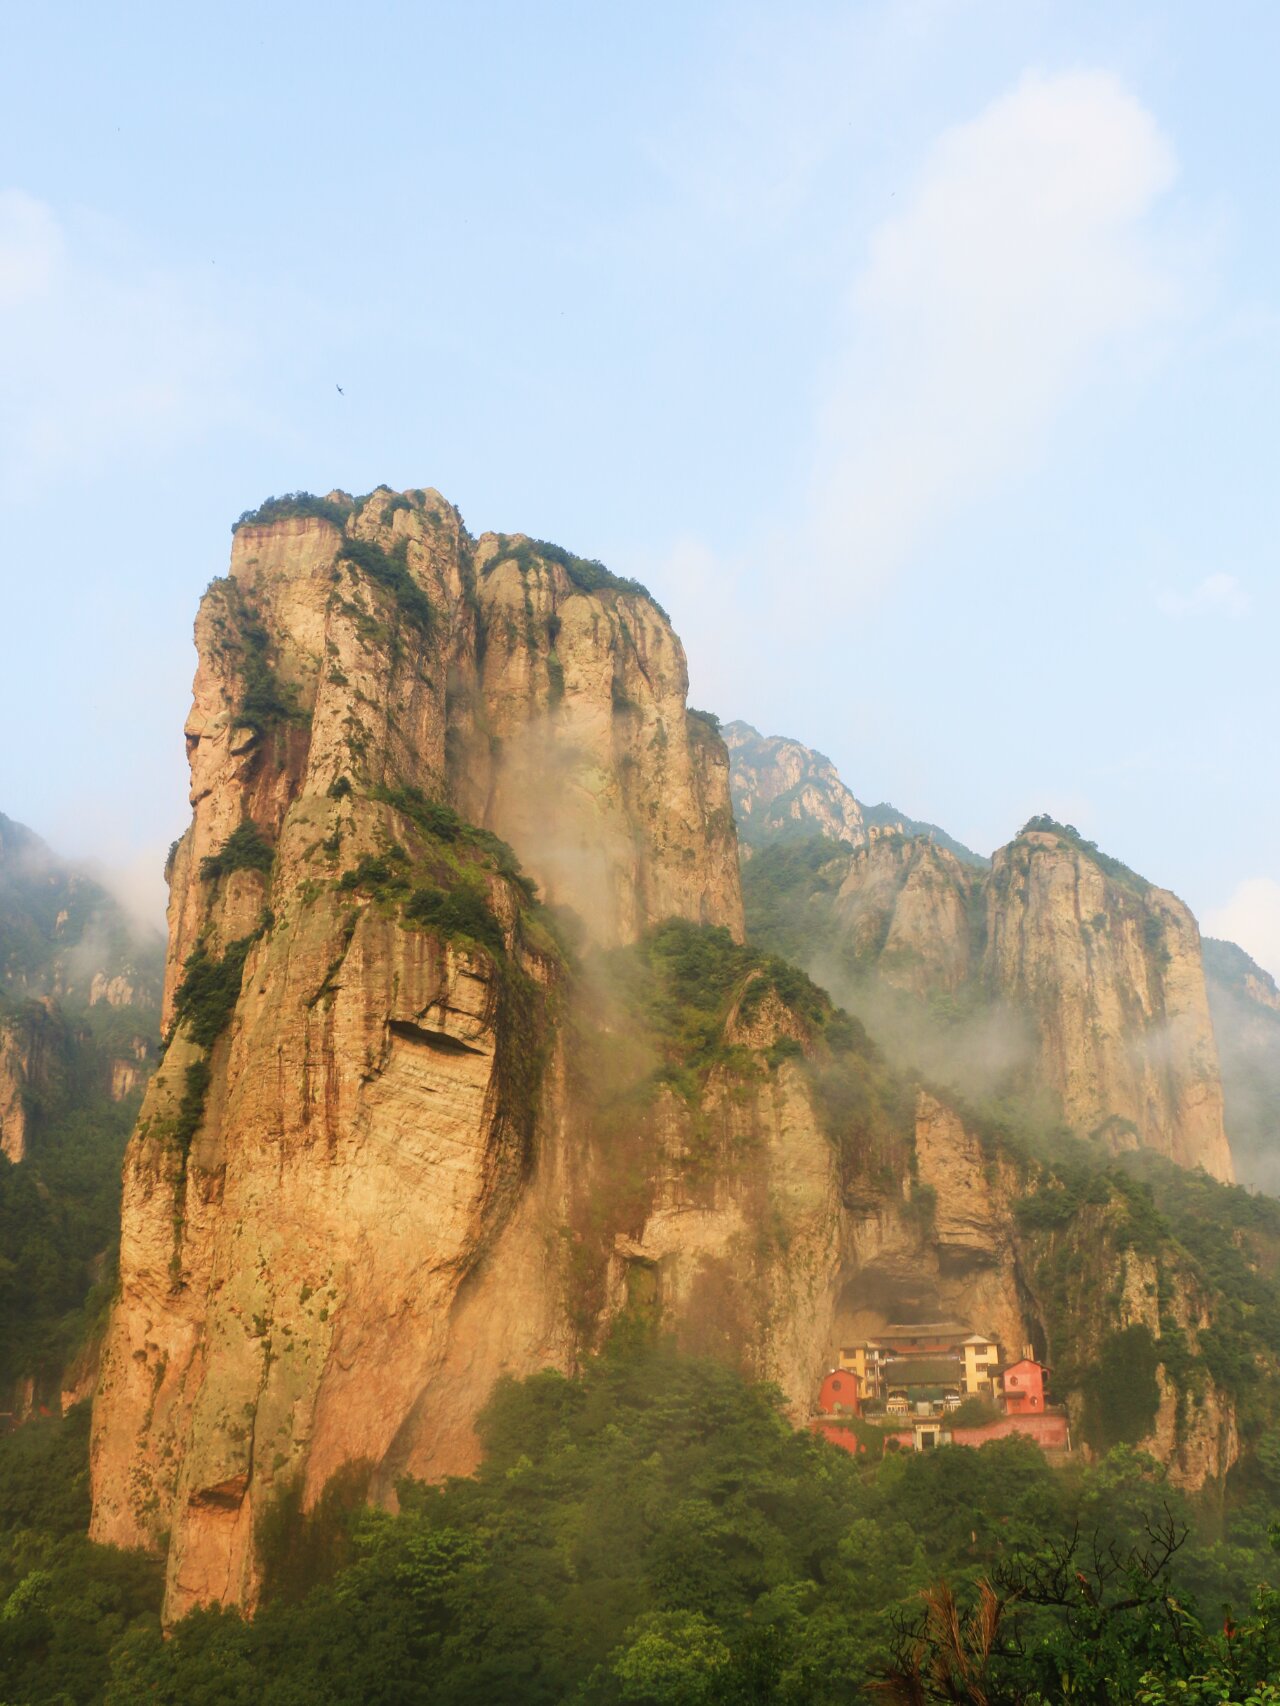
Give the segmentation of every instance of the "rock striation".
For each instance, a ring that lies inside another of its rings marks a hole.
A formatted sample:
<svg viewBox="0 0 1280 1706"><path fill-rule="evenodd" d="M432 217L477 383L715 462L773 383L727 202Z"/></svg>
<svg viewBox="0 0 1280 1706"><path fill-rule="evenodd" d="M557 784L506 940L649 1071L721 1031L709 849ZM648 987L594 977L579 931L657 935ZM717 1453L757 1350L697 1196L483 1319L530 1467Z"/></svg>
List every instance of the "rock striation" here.
<svg viewBox="0 0 1280 1706"><path fill-rule="evenodd" d="M971 923L975 897L981 895L981 879L949 851L927 838L910 837L900 830L872 828L867 845L852 859L834 902L835 915L857 961L874 963L887 984L922 998L934 992L954 993L964 986L976 968Z"/></svg>
<svg viewBox="0 0 1280 1706"><path fill-rule="evenodd" d="M985 982L1030 1013L1038 1040L1039 1070L1058 1095L1067 1121L1081 1132L1105 1136L1116 1148L1142 1146L1156 1150L1184 1167L1201 1167L1220 1180L1233 1178L1214 1033L1208 1005L1198 929L1189 909L1170 892L1158 889L1057 827L1028 829L995 855L987 893Z"/></svg>
<svg viewBox="0 0 1280 1706"><path fill-rule="evenodd" d="M0 1153L11 1163L21 1163L27 1156L31 1125L33 1100L48 1088L52 1059L64 1046L65 1039L51 1002L30 1002L0 1021Z"/></svg>
<svg viewBox="0 0 1280 1706"><path fill-rule="evenodd" d="M196 623L198 665L187 731L193 820L172 856L165 1010L170 1036L124 1167L120 1294L105 1347L93 1429L94 1535L124 1545L153 1543L170 1530L168 1607L254 1597L262 1513L290 1486L312 1499L335 1473L359 1466L375 1496L390 1496L397 1475L467 1469L474 1458L473 1419L498 1373L571 1362L576 1341L561 1274L571 1192L585 1175L571 1147L563 1035L553 1021L566 1000L564 956L548 926L569 927L585 947L614 948L671 915L743 934L727 757L713 725L685 711L685 656L664 615L643 591L557 549L489 534L474 542L438 493L379 491L359 505L337 494L308 511L246 521L236 532L230 576L209 588ZM548 903L535 908L510 840Z"/></svg>

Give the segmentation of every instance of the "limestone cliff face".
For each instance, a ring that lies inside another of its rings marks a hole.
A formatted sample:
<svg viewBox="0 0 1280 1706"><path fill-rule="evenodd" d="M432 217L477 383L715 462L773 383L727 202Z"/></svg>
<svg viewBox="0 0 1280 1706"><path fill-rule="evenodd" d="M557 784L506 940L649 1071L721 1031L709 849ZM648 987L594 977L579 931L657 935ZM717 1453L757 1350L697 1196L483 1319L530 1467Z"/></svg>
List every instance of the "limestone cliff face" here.
<svg viewBox="0 0 1280 1706"><path fill-rule="evenodd" d="M1052 1095L1067 1123L1084 1135L1098 1134L1117 1149L1142 1146L1226 1180L1235 1176L1224 1121L1223 1090L1197 926L1185 904L1104 855L1069 828L1039 818L993 856L989 870L979 870L934 839L872 825L865 843L844 857L843 875L831 860L816 875L795 867L814 892L802 896L809 962L848 999L867 1008L867 978L924 1004L959 1000L975 1022L985 1007L993 1023L975 1041L975 1051L1007 1067L1005 1043L1016 1055L1025 1028L1032 1038L1020 1075L1021 1090ZM952 1044L916 1027L905 1047L908 1064L936 1075ZM745 877L750 895L761 885L761 922L788 918L792 952L798 931L758 862ZM1239 1075L1241 1106L1249 1099L1248 1073ZM856 984L840 986L851 970ZM778 785L790 771L775 770Z"/></svg>
<svg viewBox="0 0 1280 1706"><path fill-rule="evenodd" d="M974 965L971 918L975 893L980 893L980 879L953 854L928 839L907 836L896 830L872 829L868 845L851 859L846 877L836 897L834 911L859 961L872 962L889 985L923 998L934 992L954 993L968 980Z"/></svg>
<svg viewBox="0 0 1280 1706"><path fill-rule="evenodd" d="M210 589L197 624L198 666L187 729L194 819L175 856L172 878L167 994L205 920L205 892L193 876L246 816L274 837L295 800L320 796L346 776L367 786L415 786L432 798L451 796L463 816L512 842L548 900L574 909L598 942L630 941L647 922L676 913L743 931L726 756L722 744L686 710L687 672L683 650L662 613L645 594L612 584L584 592L564 565L522 539L469 538L455 510L433 491L397 496L380 490L340 524L315 515L238 528L229 579ZM256 700L279 697L267 763ZM235 927L248 922L255 896L237 890Z"/></svg>
<svg viewBox="0 0 1280 1706"><path fill-rule="evenodd" d="M339 1469L362 1473L374 1497L390 1496L396 1476L466 1470L474 1460L473 1419L500 1372L569 1365L588 1328L570 1315L565 1266L589 1168L575 1143L559 1009L567 998L563 960L498 834L511 838L549 900L577 914L589 945L619 944L671 914L742 930L725 749L709 725L686 713L684 653L648 596L567 555L492 536L473 543L437 493L377 494L237 530L230 578L210 588L197 621L198 670L187 728L193 822L173 855L165 1007L171 1037L125 1162L120 1291L103 1354L93 1439L94 1535L121 1544L150 1544L169 1531L168 1611L206 1600L253 1601L262 1513L290 1487L312 1499Z"/></svg>
<svg viewBox="0 0 1280 1706"><path fill-rule="evenodd" d="M1179 1340L1178 1357L1199 1357L1200 1333L1213 1326L1212 1299L1174 1244L1155 1252L1139 1249L1127 1231L1123 1200L1082 1206L1063 1229L1045 1233L1022 1221L1017 1210L1030 1188L1027 1173L967 1127L960 1115L927 1092L917 1098L915 1136L917 1185L930 1189L930 1216L923 1249L937 1263L939 1304L947 1317L967 1320L997 1338L1008 1356L1026 1347L1051 1366L1051 1395L1068 1408L1077 1447L1090 1449L1089 1384L1108 1339L1132 1327L1145 1329L1158 1357L1171 1334ZM1165 1464L1174 1483L1194 1490L1225 1475L1241 1454L1234 1404L1209 1376L1202 1374L1191 1391L1180 1389L1163 1361L1155 1364L1157 1398L1149 1432L1137 1444Z"/></svg>
<svg viewBox="0 0 1280 1706"><path fill-rule="evenodd" d="M32 1099L47 1088L52 1059L64 1042L63 1030L51 1003L29 1002L18 1012L0 1020L0 1153L12 1164L26 1159L30 1135Z"/></svg>
<svg viewBox="0 0 1280 1706"><path fill-rule="evenodd" d="M722 1353L781 1386L798 1421L840 1346L893 1320L957 1317L1013 1346L1057 1347L1038 1277L1045 1252L1015 1224L1021 1175L935 1096L912 1100L859 1029L801 976L744 946L726 752L712 724L685 711L685 659L663 615L643 592L553 548L490 535L473 542L439 494L377 492L358 505L338 494L249 517L236 533L231 576L210 588L197 619L198 668L188 729L193 820L171 860L165 1049L125 1160L119 1290L102 1354L92 1439L93 1536L118 1545L167 1546L167 1617L206 1601L255 1603L266 1519L298 1498L308 1508L337 1475L392 1503L397 1478L467 1472L477 1460L475 1420L499 1375L571 1368L615 1327L657 1321L692 1349ZM891 893L883 941L960 938L972 896L942 855L884 839L867 851ZM577 914L577 953L563 948L565 911ZM552 905L538 903L517 856Z"/></svg>
<svg viewBox="0 0 1280 1706"><path fill-rule="evenodd" d="M1280 991L1270 974L1234 943L1206 939L1203 945L1208 996L1221 1063L1226 1125L1238 1179L1252 1188L1280 1195Z"/></svg>
<svg viewBox="0 0 1280 1706"><path fill-rule="evenodd" d="M1028 830L995 855L987 895L987 940L984 971L988 984L1031 1011L1039 1038L1040 1070L1058 1093L1068 1122L1086 1133L1102 1132L1116 1147L1149 1146L1186 1167L1202 1166L1219 1179L1234 1176L1225 1131L1216 1045L1206 997L1198 928L1188 909L1174 896L1117 867L1108 872L1090 850L1057 830Z"/></svg>
<svg viewBox="0 0 1280 1706"><path fill-rule="evenodd" d="M861 805L844 785L830 760L798 742L780 737L764 737L748 724L739 721L725 725L723 734L731 756L733 804L742 841L748 848L781 834L799 831L822 834L851 846L861 846L868 838Z"/></svg>
<svg viewBox="0 0 1280 1706"><path fill-rule="evenodd" d="M597 943L629 942L649 923L673 915L726 926L739 938L743 928L727 753L712 724L686 709L688 681L684 651L664 614L648 597L626 590L583 592L563 564L523 539L484 535L473 553L480 657L458 660L447 769L450 791L464 817L487 826L515 846L549 901L574 908Z"/></svg>

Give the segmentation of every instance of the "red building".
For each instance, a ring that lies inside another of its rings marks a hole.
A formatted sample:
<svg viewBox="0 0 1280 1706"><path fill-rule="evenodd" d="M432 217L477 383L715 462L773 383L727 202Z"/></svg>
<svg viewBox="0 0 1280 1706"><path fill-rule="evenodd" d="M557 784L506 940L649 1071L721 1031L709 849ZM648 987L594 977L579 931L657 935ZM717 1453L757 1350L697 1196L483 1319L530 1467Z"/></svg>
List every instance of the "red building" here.
<svg viewBox="0 0 1280 1706"><path fill-rule="evenodd" d="M861 1408L858 1377L853 1371L841 1369L829 1372L823 1380L818 1397L818 1409L823 1415L846 1414L859 1415Z"/></svg>
<svg viewBox="0 0 1280 1706"><path fill-rule="evenodd" d="M1045 1366L1031 1358L1025 1357L998 1370L1003 1408L1007 1415L1043 1413L1045 1408Z"/></svg>

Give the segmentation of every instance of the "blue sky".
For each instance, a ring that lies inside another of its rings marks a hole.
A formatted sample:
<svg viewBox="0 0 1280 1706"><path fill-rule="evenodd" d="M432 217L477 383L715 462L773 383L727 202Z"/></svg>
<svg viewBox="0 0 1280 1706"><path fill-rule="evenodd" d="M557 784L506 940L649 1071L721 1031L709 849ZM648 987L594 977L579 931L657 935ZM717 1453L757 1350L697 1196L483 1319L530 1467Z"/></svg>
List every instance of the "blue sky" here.
<svg viewBox="0 0 1280 1706"><path fill-rule="evenodd" d="M181 733L193 663L189 628L201 590L226 565L231 520L271 492L434 484L470 523L548 537L648 582L686 639L695 703L819 746L864 800L889 799L987 851L1040 809L1067 818L1280 971L1280 793L1276 785L1280 388L1280 235L1274 194L1280 13L1273 5L931 0L788 8L687 4L676 5L38 6L7 18L9 85L0 114L0 487L6 521L0 625L0 806L73 854L98 858L141 904L157 909L162 852L187 819Z"/></svg>

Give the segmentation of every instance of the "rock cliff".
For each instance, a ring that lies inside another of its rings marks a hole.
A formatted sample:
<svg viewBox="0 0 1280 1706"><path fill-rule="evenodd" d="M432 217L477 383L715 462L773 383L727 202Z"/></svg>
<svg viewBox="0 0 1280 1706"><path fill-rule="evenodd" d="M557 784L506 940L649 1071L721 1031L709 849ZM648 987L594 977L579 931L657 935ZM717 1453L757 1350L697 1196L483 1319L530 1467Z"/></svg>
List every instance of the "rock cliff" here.
<svg viewBox="0 0 1280 1706"><path fill-rule="evenodd" d="M273 1498L298 1485L308 1498L354 1464L385 1497L399 1474L466 1469L474 1456L472 1421L499 1371L568 1363L584 1333L566 1315L569 1205L589 1171L571 1140L564 1029L554 1022L570 997L555 929L569 927L586 951L615 948L672 915L742 935L727 757L712 725L685 711L685 657L664 615L642 590L556 548L491 535L474 542L439 494L378 492L358 505L337 494L304 510L247 519L236 531L231 575L208 590L197 623L198 669L187 727L193 822L173 854L165 1009L171 1038L125 1163L120 1292L104 1356L94 1432L95 1535L129 1545L171 1530L168 1606L254 1595L257 1526ZM502 836L513 838L548 904L541 906Z"/></svg>
<svg viewBox="0 0 1280 1706"><path fill-rule="evenodd" d="M829 843L820 860L754 859L744 875L756 930L769 945L784 945L860 1010L876 1010L867 982L914 999L922 1009L964 1011L973 1031L969 1056L990 1053L1005 1071L1017 1049L1024 1055L1020 1072L999 1084L1051 1095L1064 1121L1081 1135L1100 1135L1115 1149L1141 1145L1221 1179L1233 1178L1217 1050L1195 920L1182 902L1108 857L1073 831L1046 818L1033 821L981 871L933 839L872 826L865 845L846 853ZM945 1076L946 1042L897 1013L907 1063ZM975 1022L985 1009L991 1021L983 1031ZM956 1078L972 1093L972 1076Z"/></svg>
<svg viewBox="0 0 1280 1706"><path fill-rule="evenodd" d="M723 735L731 757L733 806L741 839L746 849L776 836L794 832L820 833L851 846L862 846L867 836L861 806L845 786L830 759L795 741L780 737L766 738L748 724L738 721L724 725Z"/></svg>
<svg viewBox="0 0 1280 1706"><path fill-rule="evenodd" d="M471 536L434 491L271 502L236 529L231 575L208 590L196 624L199 661L188 725L193 822L173 854L165 1001L169 1039L125 1159L120 1281L94 1406L92 1534L116 1545L167 1546L166 1616L210 1600L253 1604L261 1586L263 1538L337 1485L392 1503L398 1478L465 1472L476 1463L475 1419L499 1375L572 1367L610 1335L661 1329L779 1383L798 1421L842 1342L894 1320L953 1316L1058 1357L1093 1303L1064 1304L1056 1257L1122 1270L1122 1203L1086 1252L1076 1210L1021 1227L1015 1205L1030 1191L1057 1188L956 1108L896 1075L861 1027L795 968L745 944L726 751L712 721L685 710L685 659L664 615L643 591L585 560L520 537ZM855 856L881 873L885 901L860 912L877 956L935 935L944 955L929 974L971 981L975 882L947 853L886 836ZM1189 1406L1178 1407L1161 1445L1178 1478L1195 1485L1231 1460L1229 1405L1205 1426L1221 1447L1186 1453ZM1220 1398L1206 1376L1194 1415Z"/></svg>
<svg viewBox="0 0 1280 1706"><path fill-rule="evenodd" d="M8 1016L0 1018L0 1153L11 1163L23 1162L27 1154L34 1103L48 1090L53 1056L65 1049L65 1034L52 1001L30 1001Z"/></svg>
<svg viewBox="0 0 1280 1706"><path fill-rule="evenodd" d="M1029 828L995 855L987 893L985 979L989 986L1031 1013L1038 1040L1039 1070L1058 1095L1067 1121L1080 1132L1103 1134L1115 1147L1148 1146L1186 1167L1202 1166L1217 1179L1232 1179L1214 1032L1208 1006L1197 925L1183 902L1106 859L1066 830L1057 827Z"/></svg>
<svg viewBox="0 0 1280 1706"><path fill-rule="evenodd" d="M1237 1174L1243 1185L1280 1195L1280 993L1273 978L1236 944L1207 939L1203 943L1207 990L1221 1064L1226 1126Z"/></svg>
<svg viewBox="0 0 1280 1706"><path fill-rule="evenodd" d="M980 879L953 854L926 838L909 837L894 829L872 829L867 846L852 859L835 899L834 913L858 962L873 963L888 984L922 998L936 992L953 994L965 984L973 972L975 956L971 918L975 896L981 894Z"/></svg>

